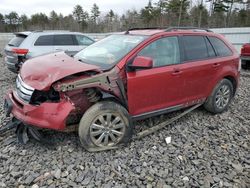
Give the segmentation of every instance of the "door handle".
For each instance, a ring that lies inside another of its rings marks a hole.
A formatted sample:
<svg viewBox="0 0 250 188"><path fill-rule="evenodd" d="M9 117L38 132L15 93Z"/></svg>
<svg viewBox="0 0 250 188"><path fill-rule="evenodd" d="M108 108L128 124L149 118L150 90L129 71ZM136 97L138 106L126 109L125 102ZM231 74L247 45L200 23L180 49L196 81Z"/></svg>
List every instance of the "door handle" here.
<svg viewBox="0 0 250 188"><path fill-rule="evenodd" d="M215 68L220 66L220 64L218 63L214 63L212 66Z"/></svg>
<svg viewBox="0 0 250 188"><path fill-rule="evenodd" d="M174 69L174 72L172 72L172 75L179 75L184 71L182 71L178 69Z"/></svg>

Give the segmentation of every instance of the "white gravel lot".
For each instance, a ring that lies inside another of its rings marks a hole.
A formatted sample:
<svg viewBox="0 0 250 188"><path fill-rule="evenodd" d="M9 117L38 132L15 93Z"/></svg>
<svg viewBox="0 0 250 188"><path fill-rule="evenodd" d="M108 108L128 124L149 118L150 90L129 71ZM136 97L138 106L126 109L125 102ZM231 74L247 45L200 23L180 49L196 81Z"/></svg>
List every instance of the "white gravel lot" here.
<svg viewBox="0 0 250 188"><path fill-rule="evenodd" d="M31 186L48 187L155 187L159 188L182 187L250 187L250 71L243 71L239 90L228 111L219 115L212 115L208 113L202 108L198 109L162 130L152 135L146 137L140 140L133 140L125 147L116 150L94 153L90 153L81 148L76 133L60 133L52 131L47 132L46 137L54 141L55 145L45 145L32 140L25 145L17 144L14 130L0 136L0 187L29 187ZM3 100L4 96L9 89L14 86L16 75L7 70L0 59L0 126L4 125L8 120L3 113ZM170 116L166 115L149 120L137 122L136 129L137 131L154 123L160 122ZM171 136L172 140L170 144L166 144L165 137Z"/></svg>

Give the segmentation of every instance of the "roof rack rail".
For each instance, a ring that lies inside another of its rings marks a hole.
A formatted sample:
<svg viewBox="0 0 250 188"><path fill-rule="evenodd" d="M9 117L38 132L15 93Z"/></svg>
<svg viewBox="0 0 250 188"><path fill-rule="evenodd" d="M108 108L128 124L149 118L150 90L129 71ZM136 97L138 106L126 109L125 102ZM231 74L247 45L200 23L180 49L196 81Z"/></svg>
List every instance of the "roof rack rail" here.
<svg viewBox="0 0 250 188"><path fill-rule="evenodd" d="M131 28L126 31L125 34L129 34L129 31L138 30L148 30L153 29L151 30L156 29L163 29L167 32L170 32L176 30L190 30L199 31L214 32L211 30L206 28L192 27L167 27L169 28L163 27L144 27L140 28Z"/></svg>
<svg viewBox="0 0 250 188"><path fill-rule="evenodd" d="M143 27L141 28L129 28L125 33L125 34L129 34L129 31L138 30L144 30L157 29L165 29L165 27Z"/></svg>
<svg viewBox="0 0 250 188"><path fill-rule="evenodd" d="M43 32L43 30L31 30L31 32Z"/></svg>
<svg viewBox="0 0 250 188"><path fill-rule="evenodd" d="M202 30L208 32L214 32L211 30L206 28L192 27L170 27L168 28L164 31L171 32L169 31L180 30Z"/></svg>
<svg viewBox="0 0 250 188"><path fill-rule="evenodd" d="M70 30L33 30L35 31L31 31L34 32L70 32Z"/></svg>

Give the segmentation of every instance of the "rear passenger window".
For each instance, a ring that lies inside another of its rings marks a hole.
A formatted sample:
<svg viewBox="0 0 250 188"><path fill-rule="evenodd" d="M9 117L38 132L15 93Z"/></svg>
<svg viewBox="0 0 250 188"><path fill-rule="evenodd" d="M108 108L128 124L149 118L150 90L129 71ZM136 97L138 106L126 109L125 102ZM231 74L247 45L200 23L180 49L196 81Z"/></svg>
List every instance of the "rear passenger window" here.
<svg viewBox="0 0 250 188"><path fill-rule="evenodd" d="M54 45L60 46L61 44L62 46L69 45L75 45L74 43L73 36L71 35L55 35L54 38Z"/></svg>
<svg viewBox="0 0 250 188"><path fill-rule="evenodd" d="M207 45L203 36L184 36L183 38L185 53L185 61L198 60L203 59L207 59L209 56L208 52Z"/></svg>
<svg viewBox="0 0 250 188"><path fill-rule="evenodd" d="M53 35L46 35L42 36L38 37L38 38L34 44L36 46L49 46L53 45Z"/></svg>
<svg viewBox="0 0 250 188"><path fill-rule="evenodd" d="M215 37L209 37L209 39L216 51L219 57L220 56L228 56L232 55L232 52L225 43L221 40Z"/></svg>

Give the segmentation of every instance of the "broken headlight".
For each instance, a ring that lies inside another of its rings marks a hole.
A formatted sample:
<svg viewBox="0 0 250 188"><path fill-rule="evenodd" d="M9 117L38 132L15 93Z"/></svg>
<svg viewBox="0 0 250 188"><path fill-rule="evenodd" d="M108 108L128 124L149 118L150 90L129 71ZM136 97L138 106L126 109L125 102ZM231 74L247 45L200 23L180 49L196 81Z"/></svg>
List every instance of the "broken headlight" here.
<svg viewBox="0 0 250 188"><path fill-rule="evenodd" d="M59 92L55 91L52 87L49 91L42 91L36 90L34 91L30 100L30 104L38 105L44 102L58 102L60 100L60 96Z"/></svg>

